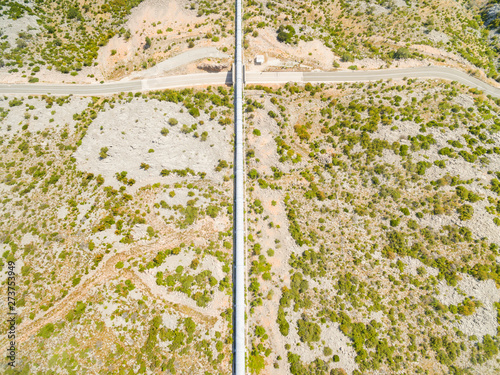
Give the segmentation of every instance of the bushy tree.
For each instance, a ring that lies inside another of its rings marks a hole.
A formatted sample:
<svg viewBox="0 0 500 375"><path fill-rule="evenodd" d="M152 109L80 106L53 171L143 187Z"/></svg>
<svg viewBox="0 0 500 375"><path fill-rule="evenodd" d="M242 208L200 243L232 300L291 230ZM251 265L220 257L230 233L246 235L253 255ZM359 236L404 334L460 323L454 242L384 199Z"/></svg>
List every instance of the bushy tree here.
<svg viewBox="0 0 500 375"><path fill-rule="evenodd" d="M298 334L302 342L315 342L320 340L321 334L321 329L319 325L313 322L306 321L303 317L297 321Z"/></svg>
<svg viewBox="0 0 500 375"><path fill-rule="evenodd" d="M406 59L411 57L411 53L408 48L404 47L400 47L394 54L394 58L397 59Z"/></svg>
<svg viewBox="0 0 500 375"><path fill-rule="evenodd" d="M296 33L295 29L290 25L284 26L282 25L278 28L277 33L277 37L278 41L286 43L291 43Z"/></svg>

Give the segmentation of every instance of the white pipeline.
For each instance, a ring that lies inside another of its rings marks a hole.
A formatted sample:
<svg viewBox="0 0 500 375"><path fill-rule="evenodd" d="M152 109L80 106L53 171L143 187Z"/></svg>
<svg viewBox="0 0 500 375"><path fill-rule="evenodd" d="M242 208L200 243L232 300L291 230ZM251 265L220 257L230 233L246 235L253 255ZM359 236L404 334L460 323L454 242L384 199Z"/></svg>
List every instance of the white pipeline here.
<svg viewBox="0 0 500 375"><path fill-rule="evenodd" d="M245 246L244 191L243 124L243 87L244 83L243 76L242 39L242 0L236 0L235 7L235 50L234 79L233 83L234 95L235 153L234 162L235 181L234 190L234 241L233 245L234 251L234 267L233 271L234 295L234 304L233 327L234 331L233 362L233 375L245 375L246 348L245 315L246 310L245 295Z"/></svg>

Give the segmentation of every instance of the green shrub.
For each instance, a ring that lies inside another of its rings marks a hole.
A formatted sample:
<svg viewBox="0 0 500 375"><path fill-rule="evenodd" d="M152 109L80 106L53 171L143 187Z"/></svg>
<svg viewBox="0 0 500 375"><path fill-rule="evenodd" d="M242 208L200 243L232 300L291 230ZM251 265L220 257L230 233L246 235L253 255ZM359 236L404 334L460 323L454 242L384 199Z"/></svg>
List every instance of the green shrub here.
<svg viewBox="0 0 500 375"><path fill-rule="evenodd" d="M217 217L218 213L219 213L220 209L219 207L213 205L209 205L206 210L207 215L213 218Z"/></svg>
<svg viewBox="0 0 500 375"><path fill-rule="evenodd" d="M259 176L259 174L256 169L251 169L248 174L249 178L253 179L257 179Z"/></svg>
<svg viewBox="0 0 500 375"><path fill-rule="evenodd" d="M411 57L411 53L408 48L404 47L400 47L394 54L394 58L397 59L406 59Z"/></svg>
<svg viewBox="0 0 500 375"><path fill-rule="evenodd" d="M465 298L457 307L457 310L459 314L467 316L474 314L476 307L478 307L482 304L478 301L475 301L469 298Z"/></svg>
<svg viewBox="0 0 500 375"><path fill-rule="evenodd" d="M265 367L265 358L261 355L256 350L252 350L248 358L248 368L251 374L259 374Z"/></svg>
<svg viewBox="0 0 500 375"><path fill-rule="evenodd" d="M55 330L55 327L53 323L49 323L42 327L42 329L38 332L37 336L47 339L51 337Z"/></svg>
<svg viewBox="0 0 500 375"><path fill-rule="evenodd" d="M461 186L457 186L456 188L456 192L457 196L461 198L463 200L473 203L478 201L482 199L481 197L474 193L466 189L465 187Z"/></svg>
<svg viewBox="0 0 500 375"><path fill-rule="evenodd" d="M74 7L75 6L70 6L68 10L66 16L70 19L76 18L83 19L83 18L78 8Z"/></svg>
<svg viewBox="0 0 500 375"><path fill-rule="evenodd" d="M460 220L464 220L463 221L471 219L473 217L474 211L473 207L469 205L463 205L457 209L457 211L459 215Z"/></svg>
<svg viewBox="0 0 500 375"><path fill-rule="evenodd" d="M277 33L277 37L278 41L286 43L291 43L295 37L296 33L295 29L291 25L287 25L287 26L282 25L278 28Z"/></svg>
<svg viewBox="0 0 500 375"><path fill-rule="evenodd" d="M344 62L353 62L354 60L354 56L351 54L347 52L345 52L341 54L341 60Z"/></svg>
<svg viewBox="0 0 500 375"><path fill-rule="evenodd" d="M418 175L424 175L426 171L427 168L431 167L431 164L428 162L424 161L420 161L417 163L417 167L416 171Z"/></svg>
<svg viewBox="0 0 500 375"><path fill-rule="evenodd" d="M189 110L189 114L196 118L200 116L200 112L198 108L194 107Z"/></svg>
<svg viewBox="0 0 500 375"><path fill-rule="evenodd" d="M100 159L104 159L108 157L108 156L107 152L109 151L108 147L102 147L100 150L100 151L99 155Z"/></svg>
<svg viewBox="0 0 500 375"><path fill-rule="evenodd" d="M229 163L228 165L227 161L223 160L219 160L218 164L215 169L215 171L219 172L220 171L224 168L228 168L229 167Z"/></svg>
<svg viewBox="0 0 500 375"><path fill-rule="evenodd" d="M298 334L302 342L315 342L320 340L321 336L321 329L319 325L313 322L308 321L302 318L297 321Z"/></svg>
<svg viewBox="0 0 500 375"><path fill-rule="evenodd" d="M436 160L435 162L434 160L434 165L438 166L439 168L444 169L446 166L446 162L443 160Z"/></svg>
<svg viewBox="0 0 500 375"><path fill-rule="evenodd" d="M258 337L263 337L266 333L266 331L264 327L260 326L256 326L255 329L255 335Z"/></svg>

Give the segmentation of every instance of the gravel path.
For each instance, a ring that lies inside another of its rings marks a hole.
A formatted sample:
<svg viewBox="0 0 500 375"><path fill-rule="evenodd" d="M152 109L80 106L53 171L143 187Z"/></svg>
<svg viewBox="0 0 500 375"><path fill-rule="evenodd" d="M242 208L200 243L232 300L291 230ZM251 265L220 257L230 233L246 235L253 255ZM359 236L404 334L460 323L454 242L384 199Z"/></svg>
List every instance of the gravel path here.
<svg viewBox="0 0 500 375"><path fill-rule="evenodd" d="M135 72L123 79L122 82L128 81L132 79L158 77L164 73L177 68L202 59L209 58L227 58L230 56L221 52L216 48L212 47L205 48L199 48L190 50L168 59L158 64L153 67L143 71Z"/></svg>

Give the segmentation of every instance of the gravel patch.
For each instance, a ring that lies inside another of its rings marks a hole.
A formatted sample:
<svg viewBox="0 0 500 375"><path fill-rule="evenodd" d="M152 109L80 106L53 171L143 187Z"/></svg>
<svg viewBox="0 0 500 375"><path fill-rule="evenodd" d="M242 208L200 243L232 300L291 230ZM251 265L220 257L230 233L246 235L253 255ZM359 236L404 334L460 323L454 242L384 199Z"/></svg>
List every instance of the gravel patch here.
<svg viewBox="0 0 500 375"><path fill-rule="evenodd" d="M436 297L441 303L448 305L458 305L468 296L473 297L481 302L483 306L476 309L475 313L469 316L463 316L459 322L453 324L466 335L474 335L481 339L486 334L496 336L498 326L497 319L497 312L494 303L500 301L500 292L496 287L495 282L491 280L480 281L469 275L463 274L459 274L462 278L458 283L456 287L452 287L446 284L444 280L440 281L437 286L439 293Z"/></svg>
<svg viewBox="0 0 500 375"><path fill-rule="evenodd" d="M407 256L406 257L402 257L401 260L405 265L405 271L413 276L417 276L417 268L421 267L425 269L427 274L428 274L435 277L439 274L439 272L436 268L427 266L423 264L420 260Z"/></svg>
<svg viewBox="0 0 500 375"><path fill-rule="evenodd" d="M300 355L302 361L308 363L312 362L317 358L321 358L330 363L333 368L343 368L349 375L358 367L355 361L356 353L354 349L351 345L351 340L340 331L338 323L332 323L328 325L320 324L321 330L321 338L319 343L315 343L312 350L307 344L301 342L297 332L297 321L300 317L301 313L290 310L287 315L287 319L290 323L290 330L286 340L291 346L290 352ZM324 347L330 347L333 353L331 357L324 357L323 350ZM339 362L333 364L333 355L339 355Z"/></svg>
<svg viewBox="0 0 500 375"><path fill-rule="evenodd" d="M0 98L0 106L9 111L6 118L0 122L0 135L9 139L19 134L22 129L22 125L28 124L28 130L33 133L40 131L55 130L59 131L65 126L69 135L74 134L74 126L77 121L73 119L73 114L78 114L85 110L91 100L90 98L78 98L74 97L70 99L70 103L60 106L55 104L50 108L46 108L45 102L37 98L30 99L17 96L17 99L22 99L22 105L10 107L9 102L16 97L8 95L7 99ZM27 106L33 106L34 110L27 110ZM48 142L41 142L41 146L45 146ZM29 114L29 118L24 117L26 113Z"/></svg>
<svg viewBox="0 0 500 375"><path fill-rule="evenodd" d="M192 261L197 255L193 252L183 252L176 255L171 255L166 258L163 264L158 267L146 271L149 275L155 276L157 272L166 272L170 273L175 271L178 266L184 267L184 269L188 269ZM191 273L197 274L205 270L208 270L212 272L212 276L219 280L221 280L225 275L222 269L222 263L216 258L206 254L201 260L196 270L192 270Z"/></svg>
<svg viewBox="0 0 500 375"><path fill-rule="evenodd" d="M428 33L427 34L427 38L431 41L435 43L441 42L446 43L448 42L450 38L449 37L448 35L442 32L436 31L437 30L433 30Z"/></svg>
<svg viewBox="0 0 500 375"><path fill-rule="evenodd" d="M216 121L211 121L204 112L197 120L186 112L181 113L182 105L154 100L145 101L141 98L132 100L129 104L118 104L104 112L101 112L89 128L79 148L74 154L79 169L101 175L106 179L106 184L118 188L123 185L115 178L116 173L127 172L127 178L136 180L131 190L157 182L171 183L180 179L174 174L162 178L159 173L164 169L172 170L189 168L197 172L206 172L208 178L222 183L222 174L214 171L220 159L232 161L232 148L230 142L232 138L232 128L219 125ZM197 132L207 131L209 134L206 142L194 137L192 133L184 134L180 131L183 125L191 126L200 120L204 120L204 125L198 125ZM100 159L100 149L108 147L108 157ZM168 121L171 117L178 119L178 125L169 126ZM165 127L169 130L168 136L162 136L160 130ZM142 163L149 165L148 169L141 168Z"/></svg>
<svg viewBox="0 0 500 375"><path fill-rule="evenodd" d="M3 41L7 41L12 49L16 47L16 41L19 37L19 33L23 32L29 34L33 37L40 31L40 27L37 22L38 17L31 15L25 15L21 17L16 20L9 19L8 15L2 15L0 18L0 35L8 37Z"/></svg>

